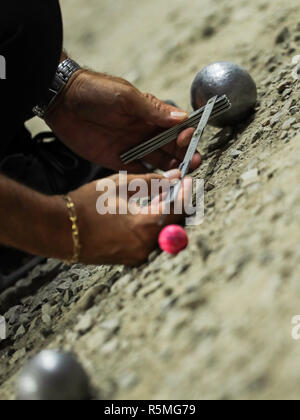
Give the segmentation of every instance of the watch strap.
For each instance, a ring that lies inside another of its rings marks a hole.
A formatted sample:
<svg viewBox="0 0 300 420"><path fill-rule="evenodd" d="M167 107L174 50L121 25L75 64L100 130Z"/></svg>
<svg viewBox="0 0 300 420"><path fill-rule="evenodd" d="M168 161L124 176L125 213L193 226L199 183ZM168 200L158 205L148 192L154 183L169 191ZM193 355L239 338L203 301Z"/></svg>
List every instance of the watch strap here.
<svg viewBox="0 0 300 420"><path fill-rule="evenodd" d="M60 63L57 69L55 76L49 89L48 90L46 95L42 102L33 108L33 113L40 118L44 119L47 112L50 107L55 99L63 90L74 73L81 69L78 63L69 58Z"/></svg>

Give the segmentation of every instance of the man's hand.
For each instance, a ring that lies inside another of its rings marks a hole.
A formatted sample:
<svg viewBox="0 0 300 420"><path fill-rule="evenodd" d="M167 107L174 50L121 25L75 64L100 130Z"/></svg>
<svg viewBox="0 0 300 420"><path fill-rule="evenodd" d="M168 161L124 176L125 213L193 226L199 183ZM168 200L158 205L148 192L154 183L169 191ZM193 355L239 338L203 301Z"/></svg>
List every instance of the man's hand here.
<svg viewBox="0 0 300 420"><path fill-rule="evenodd" d="M155 198L151 205L152 212L147 215L118 214L121 206L127 205L128 201L118 194L121 188L127 189L130 182L136 180L145 180L149 188L153 179L163 179L163 176L155 174L128 176L127 183L116 175L110 178L116 187L117 195L117 214L111 214L99 215L96 209L97 199L103 195L96 188L105 185L105 179L88 184L70 194L75 204L82 248L80 256L80 262L90 264L123 264L131 266L137 265L145 261L152 250L156 247L159 233L162 228L159 224L163 206L161 200ZM66 204L61 196L45 196L0 175L0 222L1 244L39 255L65 260L69 260L73 257L74 247L70 220ZM179 202L190 198L192 182L186 181L182 193L178 198ZM177 223L183 217L172 213L165 220L165 224ZM180 177L180 171L173 171L168 176L167 182ZM128 200L132 198L128 193Z"/></svg>
<svg viewBox="0 0 300 420"><path fill-rule="evenodd" d="M124 209L129 203L118 193L122 190L127 189L131 181L142 180L147 183L148 191L151 191L151 181L164 179L168 183L181 176L179 171L171 171L168 179L156 174L129 176L124 180L117 175L110 177L116 187L117 195L117 214L111 214L99 215L96 210L96 202L100 195L96 187L107 186L107 179L91 183L70 194L75 204L79 223L80 238L82 249L80 260L87 264L122 264L130 266L134 266L144 262L153 249L157 246L159 233L164 228L160 224L163 205L163 197L154 199L149 206L149 214L120 214L120 208ZM178 197L178 202L190 199L192 191L192 180L185 179L182 190ZM165 225L179 222L183 215L175 215L171 212L164 220ZM128 195L128 201L134 193ZM109 200L106 192L105 199Z"/></svg>
<svg viewBox="0 0 300 420"><path fill-rule="evenodd" d="M47 115L46 122L64 143L75 152L86 159L115 170L126 170L132 173L145 173L145 168L139 161L126 166L120 161L120 154L140 143L150 138L164 129L169 128L184 121L188 116L185 112L166 104L149 94L143 94L125 80L87 71L82 71L75 74L54 106ZM178 167L183 158L195 129L190 128L181 133L177 140L163 149L157 151L145 158L146 162L157 168L168 170ZM191 169L195 169L201 164L201 156L197 153L192 161Z"/></svg>

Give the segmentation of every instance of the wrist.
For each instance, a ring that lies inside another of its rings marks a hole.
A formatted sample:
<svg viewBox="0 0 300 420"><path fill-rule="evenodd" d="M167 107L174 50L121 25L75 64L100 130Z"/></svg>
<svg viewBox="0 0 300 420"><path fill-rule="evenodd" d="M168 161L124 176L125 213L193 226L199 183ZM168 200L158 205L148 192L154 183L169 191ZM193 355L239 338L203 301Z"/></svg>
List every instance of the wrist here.
<svg viewBox="0 0 300 420"><path fill-rule="evenodd" d="M34 254L55 258L65 261L71 259L73 255L73 245L71 225L68 210L66 204L61 196L41 196L40 203L36 212L33 212L33 216L36 221L37 233L36 231L37 238L32 245L36 248L33 251Z"/></svg>
<svg viewBox="0 0 300 420"><path fill-rule="evenodd" d="M71 112L76 109L77 103L80 108L79 100L76 100L76 95L74 95L74 90L76 93L78 84L82 84L82 76L89 71L85 69L80 69L72 76L60 94L56 96L47 111L44 118L46 123L53 129L55 130L55 122L57 118L61 117L68 112Z"/></svg>
<svg viewBox="0 0 300 420"><path fill-rule="evenodd" d="M55 101L58 96L60 96L69 81L74 74L82 68L76 63L76 62L69 58L67 58L60 63L56 71L56 73L51 85L48 90L46 95L42 101L33 108L33 113L42 119L44 119L46 114L49 110Z"/></svg>

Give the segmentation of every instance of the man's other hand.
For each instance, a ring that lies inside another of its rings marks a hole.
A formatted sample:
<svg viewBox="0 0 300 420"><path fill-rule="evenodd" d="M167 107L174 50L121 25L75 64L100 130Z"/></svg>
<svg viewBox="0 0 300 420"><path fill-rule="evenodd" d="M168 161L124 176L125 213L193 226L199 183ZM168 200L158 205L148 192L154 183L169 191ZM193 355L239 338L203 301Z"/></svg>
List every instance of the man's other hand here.
<svg viewBox="0 0 300 420"><path fill-rule="evenodd" d="M143 94L128 82L122 79L87 71L79 71L70 80L67 86L47 116L46 121L60 139L72 150L84 158L114 170L126 170L132 173L145 173L145 167L138 161L126 166L120 161L120 154L148 139L167 128L177 125L187 119L188 114L179 109L166 104L149 94ZM184 157L187 148L195 129L191 128L182 132L177 140L143 159L152 166L166 171L178 167ZM200 166L202 157L197 153L194 157L190 168L194 170Z"/></svg>

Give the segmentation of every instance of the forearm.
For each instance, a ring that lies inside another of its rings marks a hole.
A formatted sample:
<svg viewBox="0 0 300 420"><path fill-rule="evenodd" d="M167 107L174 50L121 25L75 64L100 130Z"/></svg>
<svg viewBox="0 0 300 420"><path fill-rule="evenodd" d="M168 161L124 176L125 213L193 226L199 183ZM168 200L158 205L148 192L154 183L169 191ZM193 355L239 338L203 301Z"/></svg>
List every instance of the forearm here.
<svg viewBox="0 0 300 420"><path fill-rule="evenodd" d="M68 259L72 253L72 243L71 230L68 224L68 213L63 200L59 197L49 197L38 193L15 182L1 175L0 176L0 240L1 244L22 250L32 254L62 259Z"/></svg>

